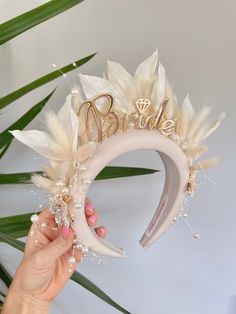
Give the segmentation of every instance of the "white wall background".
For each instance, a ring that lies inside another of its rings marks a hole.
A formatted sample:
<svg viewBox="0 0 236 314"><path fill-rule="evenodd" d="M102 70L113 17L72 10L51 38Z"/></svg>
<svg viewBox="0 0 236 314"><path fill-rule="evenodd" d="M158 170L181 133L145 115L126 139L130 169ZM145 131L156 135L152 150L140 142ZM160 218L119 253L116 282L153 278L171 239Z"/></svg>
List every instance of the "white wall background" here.
<svg viewBox="0 0 236 314"><path fill-rule="evenodd" d="M232 0L178 0L125 0L87 0L80 5L57 17L40 25L18 37L0 48L0 94L4 95L52 70L52 63L62 66L96 51L98 55L88 64L81 68L82 73L100 75L106 70L105 58L120 62L130 71L134 71L137 65L158 47L161 61L166 68L168 76L174 86L180 102L188 92L196 108L206 105L214 106L215 115L226 110L227 117L222 126L208 141L210 148L207 157L218 156L221 163L201 176L201 184L196 194L197 200L190 200L187 210L190 223L201 236L201 241L195 241L183 221L177 222L174 228L149 250L144 252L138 244L138 240L155 210L163 185L164 173L149 176L98 182L93 185L90 195L101 215L100 223L107 225L109 231L108 240L123 247L129 256L125 259L110 260L102 266L86 260L77 269L93 281L124 307L137 314L236 314L236 253L235 249L236 233L236 210L234 202L236 169L235 130L236 99L235 94L236 47L235 43L236 3ZM62 314L83 313L119 313L117 311L71 281L53 304L52 313ZM14 121L40 99L45 96L57 85L58 89L49 106L55 110L61 106L69 89L65 81L61 79L30 94L3 110L0 120L1 131ZM42 201L43 197L41 192L30 193L30 186L1 186L1 216L33 211ZM0 172L13 172L39 169L43 161L26 147L15 141L0 165ZM164 170L160 161L152 151L138 151L120 157L112 164L152 167ZM43 2L34 0L0 0L0 23ZM7 267L13 274L22 255L6 245L0 244L0 259ZM41 127L42 113L28 128ZM78 83L74 72L70 77L70 83ZM217 183L215 187L204 176L205 174Z"/></svg>

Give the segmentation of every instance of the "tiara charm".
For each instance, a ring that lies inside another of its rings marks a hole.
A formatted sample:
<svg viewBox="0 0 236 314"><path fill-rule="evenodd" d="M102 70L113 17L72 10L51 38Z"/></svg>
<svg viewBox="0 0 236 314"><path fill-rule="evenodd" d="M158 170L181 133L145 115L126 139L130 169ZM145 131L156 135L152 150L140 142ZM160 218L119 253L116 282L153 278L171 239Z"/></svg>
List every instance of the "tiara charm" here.
<svg viewBox="0 0 236 314"><path fill-rule="evenodd" d="M149 99L141 98L140 98L136 100L135 104L140 114L144 114L145 111L150 107L151 103Z"/></svg>

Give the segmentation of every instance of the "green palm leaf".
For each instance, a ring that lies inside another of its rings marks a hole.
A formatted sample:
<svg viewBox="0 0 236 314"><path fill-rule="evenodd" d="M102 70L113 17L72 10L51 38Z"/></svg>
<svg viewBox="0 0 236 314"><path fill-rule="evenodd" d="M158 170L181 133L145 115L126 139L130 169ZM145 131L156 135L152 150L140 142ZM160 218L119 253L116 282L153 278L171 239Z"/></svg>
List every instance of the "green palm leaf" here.
<svg viewBox="0 0 236 314"><path fill-rule="evenodd" d="M9 143L4 146L0 149L0 160L4 154L5 154L11 143L11 140Z"/></svg>
<svg viewBox="0 0 236 314"><path fill-rule="evenodd" d="M50 93L47 97L34 106L29 110L19 119L9 127L3 131L0 135L0 150L2 149L1 154L0 152L0 157L2 157L6 151L6 145L7 147L8 148L13 139L13 135L8 131L17 129L21 130L27 126L36 116L43 108L46 104L53 94L55 90L54 91Z"/></svg>
<svg viewBox="0 0 236 314"><path fill-rule="evenodd" d="M78 283L83 287L88 290L92 293L96 295L101 299L107 303L111 305L122 313L128 314L132 314L126 310L119 305L115 302L106 294L102 291L94 284L91 285L91 281L81 274L77 272L74 272L71 278L73 280Z"/></svg>
<svg viewBox="0 0 236 314"><path fill-rule="evenodd" d="M152 174L152 173L159 172L159 170L146 168L131 167L111 166L107 166L99 173L95 179L96 180L100 180L117 178L133 176ZM42 172L38 171L33 172L13 173L4 174L0 174L0 184L29 184L31 183L30 179L32 174L42 174Z"/></svg>
<svg viewBox="0 0 236 314"><path fill-rule="evenodd" d="M0 292L0 296L4 297L5 299L6 295L1 291ZM1 278L1 277L0 276L0 278ZM1 303L2 305L2 302Z"/></svg>
<svg viewBox="0 0 236 314"><path fill-rule="evenodd" d="M5 283L7 287L9 287L12 281L12 277L11 276L2 264L0 262L0 276L1 280ZM3 296L5 296L4 294Z"/></svg>
<svg viewBox="0 0 236 314"><path fill-rule="evenodd" d="M28 93L33 90L55 79L59 77L64 73L64 74L69 72L81 66L86 63L93 58L96 54L97 53L94 53L73 63L56 70L30 83L11 93L1 98L0 99L0 110L14 101Z"/></svg>
<svg viewBox="0 0 236 314"><path fill-rule="evenodd" d="M57 15L62 13L67 10L82 2L84 0L52 0L36 8L14 18L0 25L0 45L1 45L8 41L24 32L45 21Z"/></svg>
<svg viewBox="0 0 236 314"><path fill-rule="evenodd" d="M20 238L25 236L28 234L31 224L30 218L33 213L29 213L25 214L10 216L0 218L0 232L1 232L10 236L14 238Z"/></svg>
<svg viewBox="0 0 236 314"><path fill-rule="evenodd" d="M131 314L114 301L99 288L88 279L78 272L74 272L74 273L71 278L74 281L79 284L92 293L110 305L117 309L123 313L127 314ZM23 252L24 252L25 243L14 238L2 232L0 232L0 241L4 242L17 249Z"/></svg>

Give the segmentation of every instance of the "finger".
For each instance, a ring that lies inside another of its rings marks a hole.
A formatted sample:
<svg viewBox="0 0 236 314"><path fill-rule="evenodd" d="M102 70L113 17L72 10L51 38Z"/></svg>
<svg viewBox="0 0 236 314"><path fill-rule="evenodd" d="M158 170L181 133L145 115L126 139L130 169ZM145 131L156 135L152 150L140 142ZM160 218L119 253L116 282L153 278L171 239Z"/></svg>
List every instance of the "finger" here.
<svg viewBox="0 0 236 314"><path fill-rule="evenodd" d="M41 250L38 253L44 264L53 263L61 256L68 251L71 247L74 239L74 235L72 229L65 226L61 228L59 236L45 247Z"/></svg>
<svg viewBox="0 0 236 314"><path fill-rule="evenodd" d="M40 233L44 235L50 240L54 240L58 234L53 230L52 231L52 227L56 227L55 220L55 215L50 212L48 208L46 208L39 214L39 218L37 222L32 224L32 227L37 230L33 230L36 231L40 234ZM37 227L37 228L34 227L38 226Z"/></svg>
<svg viewBox="0 0 236 314"><path fill-rule="evenodd" d="M86 198L85 205L85 212L87 216L89 216L93 214L94 213L94 209L92 201L90 199Z"/></svg>
<svg viewBox="0 0 236 314"><path fill-rule="evenodd" d="M106 236L107 232L107 231L106 227L102 226L101 226L99 227L98 227L94 229L97 234L101 237L104 238Z"/></svg>
<svg viewBox="0 0 236 314"><path fill-rule="evenodd" d="M91 215L89 216L87 216L87 221L89 226L94 226L96 224L98 217L98 216L97 212L93 211L95 212Z"/></svg>
<svg viewBox="0 0 236 314"><path fill-rule="evenodd" d="M27 255L32 254L38 250L42 248L53 240L58 236L58 231L52 230L52 227L55 226L55 222L54 215L50 212L48 208L46 208L39 214L39 218L38 221L34 222L31 226L29 231L27 237L26 245L24 254Z"/></svg>
<svg viewBox="0 0 236 314"><path fill-rule="evenodd" d="M45 220L53 222L54 220L54 215L50 212L48 208L45 208L39 215L39 217L41 220Z"/></svg>
<svg viewBox="0 0 236 314"><path fill-rule="evenodd" d="M77 251L76 249L74 255L75 257L78 264L80 262L83 255L82 251L77 249Z"/></svg>

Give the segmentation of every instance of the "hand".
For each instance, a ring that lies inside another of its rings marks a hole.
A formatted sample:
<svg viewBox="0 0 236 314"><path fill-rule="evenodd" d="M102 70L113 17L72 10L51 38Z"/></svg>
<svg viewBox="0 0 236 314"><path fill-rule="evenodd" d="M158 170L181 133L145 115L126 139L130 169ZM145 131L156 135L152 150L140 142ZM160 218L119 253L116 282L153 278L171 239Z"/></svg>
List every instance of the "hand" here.
<svg viewBox="0 0 236 314"><path fill-rule="evenodd" d="M47 313L51 302L65 285L72 273L69 272L69 265L68 261L72 253L72 245L74 237L72 229L64 227L56 231L46 228L36 228L32 225L29 233L35 229L33 236L28 235L23 258L17 270L13 281L10 287L3 309L3 314L20 313ZM94 226L96 222L98 215L94 210L90 200L86 198L85 210L87 221L90 226ZM46 222L48 226L55 226L54 217L47 208L39 216L41 221ZM76 263L70 265L73 273L81 259L81 251L76 249L75 253ZM99 227L94 229L98 235L102 237L106 235L106 227ZM16 305L21 301L25 304ZM22 306L22 310L18 311L20 306Z"/></svg>

